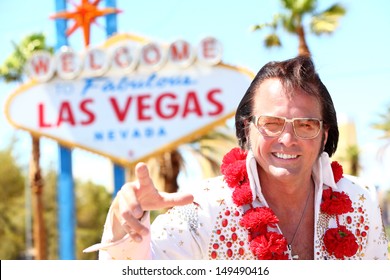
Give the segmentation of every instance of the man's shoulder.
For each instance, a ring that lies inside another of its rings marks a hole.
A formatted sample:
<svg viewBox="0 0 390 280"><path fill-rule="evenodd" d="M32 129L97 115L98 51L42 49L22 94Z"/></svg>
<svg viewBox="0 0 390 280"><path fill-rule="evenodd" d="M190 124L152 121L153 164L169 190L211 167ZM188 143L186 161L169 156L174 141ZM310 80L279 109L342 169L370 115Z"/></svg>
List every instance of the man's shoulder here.
<svg viewBox="0 0 390 280"><path fill-rule="evenodd" d="M211 178L203 179L191 185L188 190L194 195L194 201L202 204L206 203L210 205L215 204L219 204L230 201L231 199L233 189L230 188L226 183L223 176L217 176Z"/></svg>
<svg viewBox="0 0 390 280"><path fill-rule="evenodd" d="M371 183L360 177L344 174L342 179L337 183L338 190L347 193L353 200L357 200L377 203L377 191L375 185Z"/></svg>

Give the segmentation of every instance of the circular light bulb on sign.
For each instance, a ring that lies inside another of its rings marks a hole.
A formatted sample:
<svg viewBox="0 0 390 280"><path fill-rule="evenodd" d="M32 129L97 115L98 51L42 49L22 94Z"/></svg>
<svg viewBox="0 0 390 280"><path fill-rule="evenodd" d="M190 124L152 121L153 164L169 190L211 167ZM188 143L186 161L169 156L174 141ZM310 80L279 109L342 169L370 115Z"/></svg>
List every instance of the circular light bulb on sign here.
<svg viewBox="0 0 390 280"><path fill-rule="evenodd" d="M46 51L36 51L27 62L25 68L25 70L27 74L30 78L38 81L39 82L46 82L50 80L53 76L55 71L55 64L53 60L52 59L52 54Z"/></svg>
<svg viewBox="0 0 390 280"><path fill-rule="evenodd" d="M82 60L80 56L69 47L65 46L66 47L61 47L60 49L56 54L56 68L58 76L63 79L68 80L76 78L80 73L82 69Z"/></svg>
<svg viewBox="0 0 390 280"><path fill-rule="evenodd" d="M210 66L218 64L222 59L222 55L223 49L222 45L216 38L212 37L207 37L200 41L200 42L198 46L198 51L197 55L199 62Z"/></svg>

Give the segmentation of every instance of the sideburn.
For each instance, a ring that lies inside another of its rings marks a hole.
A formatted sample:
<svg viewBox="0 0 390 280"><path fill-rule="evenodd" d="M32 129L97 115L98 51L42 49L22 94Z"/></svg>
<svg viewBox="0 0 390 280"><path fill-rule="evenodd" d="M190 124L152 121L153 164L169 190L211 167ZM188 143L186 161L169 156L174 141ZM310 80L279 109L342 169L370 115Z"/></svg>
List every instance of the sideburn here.
<svg viewBox="0 0 390 280"><path fill-rule="evenodd" d="M326 136L326 132L324 129L321 137L321 144L323 145L321 145L319 150L318 157L320 157L322 153L323 151L324 153L326 142L325 143Z"/></svg>

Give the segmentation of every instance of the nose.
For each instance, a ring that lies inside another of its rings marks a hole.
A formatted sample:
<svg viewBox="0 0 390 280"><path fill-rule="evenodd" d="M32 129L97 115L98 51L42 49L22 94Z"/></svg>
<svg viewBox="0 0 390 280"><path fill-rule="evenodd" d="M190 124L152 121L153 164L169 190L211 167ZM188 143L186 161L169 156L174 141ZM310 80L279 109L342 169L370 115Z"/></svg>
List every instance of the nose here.
<svg viewBox="0 0 390 280"><path fill-rule="evenodd" d="M278 138L278 142L283 144L286 146L290 146L296 143L297 139L297 138L294 131L293 124L292 122L286 122L284 129L281 133Z"/></svg>

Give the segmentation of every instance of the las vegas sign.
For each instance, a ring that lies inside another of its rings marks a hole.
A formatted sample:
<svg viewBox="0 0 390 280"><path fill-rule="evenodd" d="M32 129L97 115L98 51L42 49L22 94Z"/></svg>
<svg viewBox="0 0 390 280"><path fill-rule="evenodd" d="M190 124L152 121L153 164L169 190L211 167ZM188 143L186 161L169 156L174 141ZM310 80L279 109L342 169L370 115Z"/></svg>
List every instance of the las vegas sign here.
<svg viewBox="0 0 390 280"><path fill-rule="evenodd" d="M131 34L122 34L111 37L102 46L90 48L79 54L69 48L62 48L55 55L45 52L38 52L27 62L26 71L32 79L11 94L6 103L5 111L8 121L14 126L36 135L51 138L64 146L81 148L105 156L122 165L132 164L176 147L181 144L193 140L232 117L240 100L253 77L252 73L247 70L222 63L222 47L219 41L211 37L206 37L194 46L183 40L178 40L167 44L157 43Z"/></svg>

